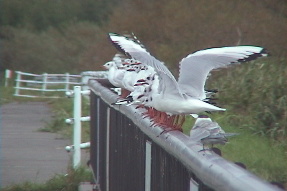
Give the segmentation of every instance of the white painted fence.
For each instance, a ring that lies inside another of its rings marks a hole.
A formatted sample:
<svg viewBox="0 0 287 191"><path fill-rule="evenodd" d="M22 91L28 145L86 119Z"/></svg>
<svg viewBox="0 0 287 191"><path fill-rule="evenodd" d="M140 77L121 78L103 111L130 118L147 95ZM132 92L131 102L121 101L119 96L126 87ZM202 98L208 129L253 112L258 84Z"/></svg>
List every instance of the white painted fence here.
<svg viewBox="0 0 287 191"><path fill-rule="evenodd" d="M42 97L57 98L60 96L53 96L45 95L46 92L64 92L69 91L72 86L76 85L81 85L81 75L72 75L68 73L64 74L49 74L45 73L40 75L39 74L35 74L17 71L16 72L16 80L15 92L14 96L31 97ZM36 95L28 93L28 91L37 91L42 93L38 95ZM25 94L22 93L21 90L25 90Z"/></svg>
<svg viewBox="0 0 287 191"><path fill-rule="evenodd" d="M56 96L49 96L45 95L45 92L65 92L66 97L74 97L74 107L73 118L66 119L66 123L73 124L73 145L66 146L66 151L73 152L73 167L75 168L79 167L81 158L81 149L88 148L90 147L90 142L81 143L81 122L90 121L90 116L82 117L82 96L87 96L91 93L87 85L89 79L94 78L100 79L107 78L107 71L86 71L81 73L81 75L70 75L69 73L63 74L49 74L45 73L41 75L22 72L16 71L15 73L17 74L16 79L15 96L32 97L60 98ZM24 90L37 91L42 92L42 96L20 94L20 90ZM65 88L58 88L57 90L58 84ZM73 86L73 90L69 89Z"/></svg>
<svg viewBox="0 0 287 191"><path fill-rule="evenodd" d="M65 93L68 95L74 98L74 105L73 118L71 119L66 119L66 123L73 124L73 145L67 146L66 145L66 149L68 152L72 151L73 153L73 166L75 169L80 166L81 160L81 149L90 147L90 142L82 143L81 142L81 133L82 129L81 126L81 122L86 121L90 121L90 116L82 117L82 95L88 95L90 94L90 90L82 90L82 86L74 86L74 91L69 91Z"/></svg>
<svg viewBox="0 0 287 191"><path fill-rule="evenodd" d="M73 89L73 86L83 86L83 91L88 89L86 85L90 78L107 78L107 71L87 71L83 72L79 75L72 75L68 73L62 74L46 74L48 73L40 74L35 74L18 71L15 71L16 75L16 80L15 92L14 96L31 97L35 98L36 97L55 98L64 97L64 93L63 96L48 95L48 92L66 92Z"/></svg>

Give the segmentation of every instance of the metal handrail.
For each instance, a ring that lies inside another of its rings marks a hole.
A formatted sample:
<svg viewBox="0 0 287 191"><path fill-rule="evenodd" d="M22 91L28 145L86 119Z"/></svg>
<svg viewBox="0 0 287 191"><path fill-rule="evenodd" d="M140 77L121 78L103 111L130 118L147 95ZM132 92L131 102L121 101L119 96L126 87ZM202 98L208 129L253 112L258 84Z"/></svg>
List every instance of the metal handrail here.
<svg viewBox="0 0 287 191"><path fill-rule="evenodd" d="M136 109L134 105L128 106L123 105L119 106L110 104L114 103L119 97L109 89L105 87L101 83L96 80L90 80L88 84L91 90L114 109L122 113L132 120L141 130L145 134L152 140L177 159L189 170L205 184L214 190L227 191L233 190L234 191L245 191L249 190L256 191L268 191L281 190L250 172L227 160L209 151L200 152L202 149L202 145L190 139L189 137L182 133L177 131L172 131L161 134L163 130L160 126L153 125L149 117L143 119L142 114L145 110L143 109Z"/></svg>

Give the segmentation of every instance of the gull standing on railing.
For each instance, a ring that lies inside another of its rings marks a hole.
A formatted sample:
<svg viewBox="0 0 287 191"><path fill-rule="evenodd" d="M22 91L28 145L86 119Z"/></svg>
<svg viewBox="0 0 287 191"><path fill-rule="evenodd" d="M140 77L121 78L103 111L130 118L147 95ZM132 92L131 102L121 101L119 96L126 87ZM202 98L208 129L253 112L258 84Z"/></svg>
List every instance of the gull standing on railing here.
<svg viewBox="0 0 287 191"><path fill-rule="evenodd" d="M267 55L265 49L261 47L251 46L238 46L230 47L212 48L195 52L182 59L179 64L180 68L178 82L164 64L151 55L139 41L135 38L128 37L113 33L109 33L109 36L113 44L124 53L146 65L153 67L159 78L159 82L158 93L149 94L149 105L159 111L164 112L169 115L178 115L195 114L207 111L226 111L224 109L208 103L208 98L204 89L205 83L210 72L215 69L226 67L233 64L249 61ZM182 124L180 124L180 129Z"/></svg>
<svg viewBox="0 0 287 191"><path fill-rule="evenodd" d="M208 116L202 115L196 119L195 123L190 132L190 139L196 142L201 142L203 145L203 150L205 150L204 145L209 144L213 146L215 144L220 144L224 145L228 142L227 138L233 136L238 135L238 133L225 133L223 129L221 128L217 122L213 122Z"/></svg>

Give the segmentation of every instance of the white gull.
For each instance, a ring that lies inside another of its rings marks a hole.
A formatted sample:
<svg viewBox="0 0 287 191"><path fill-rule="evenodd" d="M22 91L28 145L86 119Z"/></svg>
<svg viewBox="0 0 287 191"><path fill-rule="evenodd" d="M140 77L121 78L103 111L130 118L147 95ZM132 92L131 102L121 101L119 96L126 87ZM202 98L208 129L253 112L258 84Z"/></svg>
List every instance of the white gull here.
<svg viewBox="0 0 287 191"><path fill-rule="evenodd" d="M204 149L204 145L208 144L212 144L212 148L214 144L223 144L223 145L228 142L228 137L238 135L238 133L225 133L225 131L221 128L217 122L213 122L208 116L200 116L196 119L195 123L190 132L190 139L196 142L201 142L203 145L203 151Z"/></svg>
<svg viewBox="0 0 287 191"><path fill-rule="evenodd" d="M203 101L206 97L204 89L205 82L210 71L220 68L226 67L231 64L243 62L255 59L258 57L266 55L264 49L260 47L250 46L240 46L230 47L214 48L203 50L201 50L189 55L180 61L180 68L178 82L164 64L151 55L141 44L139 44L133 39L113 33L109 33L111 41L118 47L127 54L143 63L153 67L158 74L160 79L159 92L158 94L151 95L153 100L151 105L157 110L166 112L170 114L184 114L199 113L205 111L225 111L225 109L212 105Z"/></svg>

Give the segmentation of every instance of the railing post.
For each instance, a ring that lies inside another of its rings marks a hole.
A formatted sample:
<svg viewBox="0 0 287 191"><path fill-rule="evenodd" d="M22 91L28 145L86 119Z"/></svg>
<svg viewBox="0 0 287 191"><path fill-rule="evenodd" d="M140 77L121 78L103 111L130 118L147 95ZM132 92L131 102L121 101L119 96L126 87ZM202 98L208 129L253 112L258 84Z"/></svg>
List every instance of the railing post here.
<svg viewBox="0 0 287 191"><path fill-rule="evenodd" d="M81 150L80 146L81 142L81 86L74 86L74 127L73 138L74 148L73 161L73 165L74 169L76 168L80 165L81 155Z"/></svg>
<svg viewBox="0 0 287 191"><path fill-rule="evenodd" d="M12 77L12 71L8 69L6 69L5 72L5 87L8 87L10 78Z"/></svg>
<svg viewBox="0 0 287 191"><path fill-rule="evenodd" d="M70 74L68 73L66 73L66 83L65 87L66 91L69 91L70 87L69 89L70 85Z"/></svg>
<svg viewBox="0 0 287 191"><path fill-rule="evenodd" d="M16 81L15 94L13 95L18 96L19 94L20 88L19 90L21 83L21 72L20 71L16 71L17 74Z"/></svg>
<svg viewBox="0 0 287 191"><path fill-rule="evenodd" d="M110 155L109 157L110 149L110 109L108 106L107 111L107 116L106 120L107 118L106 133L106 170L105 168L106 172L106 191L109 191L109 180L110 174L109 176L110 166L110 159L109 161Z"/></svg>
<svg viewBox="0 0 287 191"><path fill-rule="evenodd" d="M145 160L145 191L150 191L151 189L151 151L152 143L150 141L146 141L146 148L145 157L146 155Z"/></svg>
<svg viewBox="0 0 287 191"><path fill-rule="evenodd" d="M42 90L42 94L44 95L47 88L47 81L48 79L47 78L48 74L46 73L44 73L42 74L43 78Z"/></svg>

